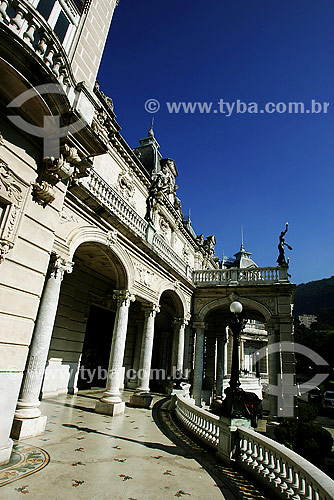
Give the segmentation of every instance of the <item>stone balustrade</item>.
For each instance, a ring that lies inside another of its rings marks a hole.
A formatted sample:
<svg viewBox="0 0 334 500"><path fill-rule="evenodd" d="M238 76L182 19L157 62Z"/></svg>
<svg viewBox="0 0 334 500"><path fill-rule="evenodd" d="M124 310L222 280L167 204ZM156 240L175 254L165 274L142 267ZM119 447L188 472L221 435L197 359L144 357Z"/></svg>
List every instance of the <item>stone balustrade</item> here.
<svg viewBox="0 0 334 500"><path fill-rule="evenodd" d="M240 449L237 462L244 469L249 471L264 483L270 486L273 490L277 490L282 498L290 498L293 500L333 500L334 496L334 481L312 464L293 451L271 439L264 436L251 429L238 428L238 437L240 440Z"/></svg>
<svg viewBox="0 0 334 500"><path fill-rule="evenodd" d="M240 269L236 268L226 269L202 270L195 270L193 273L193 280L196 285L203 286L225 284L223 285L234 284L250 285L257 284L268 284L285 282L289 282L288 275L288 267L267 267L261 268L246 269Z"/></svg>
<svg viewBox="0 0 334 500"><path fill-rule="evenodd" d="M70 67L67 56L59 40L45 20L33 6L27 0L0 0L0 23L6 26L26 44L44 63L50 70L57 79L60 84L66 87L73 83Z"/></svg>
<svg viewBox="0 0 334 500"><path fill-rule="evenodd" d="M122 196L107 183L98 173L91 169L89 176L79 180L78 183L88 190L92 195L114 215L119 219L137 235L143 239L146 239L146 234L148 222L138 215L136 211L126 202Z"/></svg>
<svg viewBox="0 0 334 500"><path fill-rule="evenodd" d="M173 249L166 242L163 237L156 233L153 239L153 249L159 254L164 257L165 260L175 268L182 272L182 274L186 274L186 269L187 267L183 259L179 257Z"/></svg>
<svg viewBox="0 0 334 500"><path fill-rule="evenodd" d="M263 484L272 491L274 497L283 499L300 500L334 500L334 481L315 466L293 451L271 439L249 428L239 426L231 427L218 417L196 406L189 399L176 394L174 405L176 417L192 434L218 453L221 448L233 453L234 463ZM219 442L224 439L224 443Z"/></svg>
<svg viewBox="0 0 334 500"><path fill-rule="evenodd" d="M148 222L138 215L134 208L129 205L98 173L91 169L89 176L78 180L78 183L82 186L92 195L125 225L129 228L138 236L146 241L147 237ZM155 233L152 242L152 249L175 269L189 278L187 266L181 257L179 257L176 253L163 238L160 234Z"/></svg>
<svg viewBox="0 0 334 500"><path fill-rule="evenodd" d="M185 427L199 439L217 451L219 443L219 417L209 412L198 407L182 396L176 396L177 400L175 408L176 416Z"/></svg>

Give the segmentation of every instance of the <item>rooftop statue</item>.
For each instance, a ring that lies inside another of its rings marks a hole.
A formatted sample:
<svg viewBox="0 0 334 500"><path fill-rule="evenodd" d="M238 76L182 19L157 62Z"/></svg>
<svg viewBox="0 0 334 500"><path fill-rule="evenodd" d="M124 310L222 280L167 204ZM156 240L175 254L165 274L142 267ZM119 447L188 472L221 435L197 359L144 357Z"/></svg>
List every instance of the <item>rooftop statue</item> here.
<svg viewBox="0 0 334 500"><path fill-rule="evenodd" d="M153 212L154 204L157 199L160 195L164 193L169 194L170 190L170 178L167 166L164 165L159 172L154 175L152 183L149 191L149 195L146 202L147 208L145 218L146 221L153 223Z"/></svg>
<svg viewBox="0 0 334 500"><path fill-rule="evenodd" d="M281 266L288 265L289 261L289 259L285 260L285 251L284 246L286 246L289 250L293 250L291 246L285 242L285 234L287 233L288 229L288 222L286 222L286 226L285 230L280 233L278 246L279 254L277 261L278 265Z"/></svg>

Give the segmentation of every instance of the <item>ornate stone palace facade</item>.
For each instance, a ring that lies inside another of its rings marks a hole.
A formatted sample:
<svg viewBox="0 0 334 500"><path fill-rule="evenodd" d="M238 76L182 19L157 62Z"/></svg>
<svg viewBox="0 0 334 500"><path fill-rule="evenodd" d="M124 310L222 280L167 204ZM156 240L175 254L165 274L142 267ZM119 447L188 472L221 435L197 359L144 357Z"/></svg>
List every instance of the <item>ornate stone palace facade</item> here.
<svg viewBox="0 0 334 500"><path fill-rule="evenodd" d="M268 343L292 339L292 305L294 286L289 281L286 266L259 268L253 263L242 262L243 255L230 265L220 263L214 252L215 237L195 234L190 221L184 218L175 182L178 174L174 160L162 157L152 128L136 149L131 149L120 133L111 101L98 87L96 76L117 0L1 0L0 5L0 133L0 465L10 460L12 437L23 438L43 432L46 419L39 411L39 398L100 386L104 389L95 411L113 415L125 410L120 389L124 386L132 389L136 395L146 394L153 388L165 390L167 381L151 379L151 369L162 370L169 378L174 370L189 370L193 397L199 405L203 396L222 395L223 379L229 372L226 331L230 301L238 297L250 322L244 334L241 350L245 375L255 371L251 354ZM294 373L294 361L291 353L276 353L269 355L269 377L275 385L280 372ZM262 355L259 372L266 373L268 364ZM56 140L50 147L45 134L56 136ZM59 126L51 134L46 127L51 124ZM250 334L256 329L256 339Z"/></svg>

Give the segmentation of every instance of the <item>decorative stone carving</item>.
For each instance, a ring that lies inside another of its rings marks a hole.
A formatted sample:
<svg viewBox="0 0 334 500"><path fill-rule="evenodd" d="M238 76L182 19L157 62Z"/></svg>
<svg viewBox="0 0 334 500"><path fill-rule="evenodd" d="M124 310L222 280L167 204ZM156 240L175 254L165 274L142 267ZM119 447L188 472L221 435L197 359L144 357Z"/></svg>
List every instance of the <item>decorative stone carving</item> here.
<svg viewBox="0 0 334 500"><path fill-rule="evenodd" d="M204 242L203 246L208 255L213 257L215 253L215 248L216 240L214 235L211 235L207 237L207 238Z"/></svg>
<svg viewBox="0 0 334 500"><path fill-rule="evenodd" d="M4 161L0 160L0 195L1 191L5 190L7 197L15 202L20 203L22 200L22 188L20 184L8 167L8 165Z"/></svg>
<svg viewBox="0 0 334 500"><path fill-rule="evenodd" d="M64 208L60 213L59 216L60 220L59 221L60 224L63 224L71 222L78 223L79 221L78 217L75 216L66 212Z"/></svg>
<svg viewBox="0 0 334 500"><path fill-rule="evenodd" d="M55 191L52 186L45 181L40 181L42 182L36 182L32 184L32 197L34 201L45 208L48 204L52 203L55 199Z"/></svg>
<svg viewBox="0 0 334 500"><path fill-rule="evenodd" d="M53 278L60 278L60 280L62 280L65 272L67 273L71 273L73 269L74 263L63 258L56 254L52 254L50 259L50 263L48 273L49 271L49 276Z"/></svg>
<svg viewBox="0 0 334 500"><path fill-rule="evenodd" d="M168 222L160 213L159 221L159 225L161 232L161 234L165 237L166 237L168 232L169 226Z"/></svg>
<svg viewBox="0 0 334 500"><path fill-rule="evenodd" d="M138 281L145 286L149 288L151 288L155 279L155 274L143 265L137 262L136 267L136 268L138 276Z"/></svg>
<svg viewBox="0 0 334 500"><path fill-rule="evenodd" d="M6 205L3 226L0 232L0 265L4 260L6 255L14 246L15 235L19 222L21 214L20 210L23 202L25 193L27 190L27 186L12 172L4 161L0 159L0 196L2 200L4 200Z"/></svg>
<svg viewBox="0 0 334 500"><path fill-rule="evenodd" d="M5 257L11 248L13 248L13 243L12 243L8 241L0 239L0 265L5 259Z"/></svg>
<svg viewBox="0 0 334 500"><path fill-rule="evenodd" d="M190 251L190 249L188 245L186 243L183 248L183 255L184 261L187 265L189 263Z"/></svg>
<svg viewBox="0 0 334 500"><path fill-rule="evenodd" d="M118 233L117 230L113 229L109 231L108 231L107 235L108 245L110 246L114 245L117 241L118 237Z"/></svg>
<svg viewBox="0 0 334 500"><path fill-rule="evenodd" d="M70 178L74 181L79 178L88 176L87 172L92 166L92 162L86 158L82 159L78 153L77 149L66 144L64 145L63 152L59 158L47 157L43 159L42 168L36 181L32 185L32 197L34 201L45 208L48 205L54 201L55 197L55 193L54 186L62 180Z"/></svg>
<svg viewBox="0 0 334 500"><path fill-rule="evenodd" d="M134 184L133 173L130 171L126 172L119 173L117 187L118 190L126 201L130 202L132 200L134 193Z"/></svg>

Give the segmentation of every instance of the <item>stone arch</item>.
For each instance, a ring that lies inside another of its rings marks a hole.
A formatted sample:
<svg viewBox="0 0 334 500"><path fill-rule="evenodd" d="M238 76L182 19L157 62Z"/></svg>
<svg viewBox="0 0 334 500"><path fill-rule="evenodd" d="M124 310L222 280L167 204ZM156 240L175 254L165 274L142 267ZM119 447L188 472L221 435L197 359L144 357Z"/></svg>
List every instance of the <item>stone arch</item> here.
<svg viewBox="0 0 334 500"><path fill-rule="evenodd" d="M110 232L106 232L90 226L86 226L77 228L68 235L66 242L69 249L70 258L72 259L79 246L85 243L95 243L102 246L105 253L111 259L116 258L118 266L117 267L118 280L117 285L120 288L126 288L131 290L135 279L135 273L133 265L127 252L117 240L117 236Z"/></svg>
<svg viewBox="0 0 334 500"><path fill-rule="evenodd" d="M165 292L170 292L171 295L174 301L175 306L176 310L176 315L179 317L186 317L189 313L186 300L184 295L180 289L175 287L169 281L164 281L160 286L158 290L158 299L160 303L161 296Z"/></svg>
<svg viewBox="0 0 334 500"><path fill-rule="evenodd" d="M229 297L223 297L225 298L216 299L208 303L202 307L198 313L199 320L204 321L209 312L222 306L228 305L232 302ZM244 297L239 297L240 302L244 305L259 312L265 318L265 322L268 322L271 318L272 314L268 308L263 304L255 300Z"/></svg>

